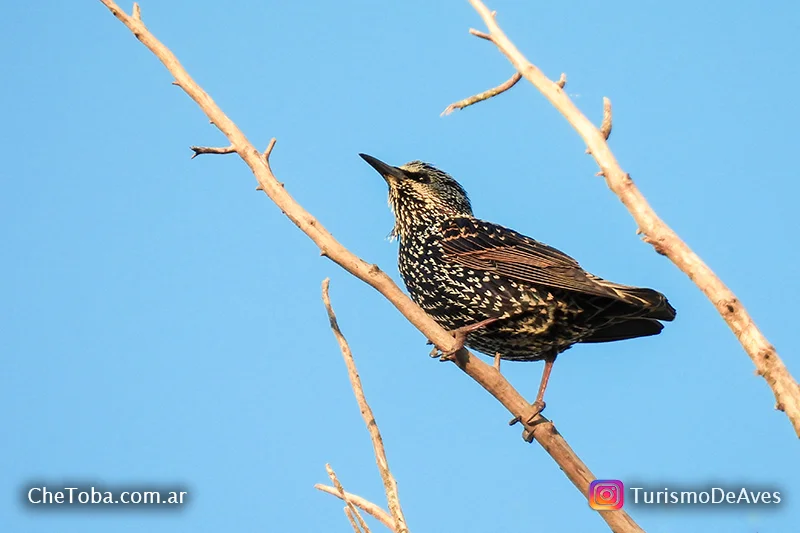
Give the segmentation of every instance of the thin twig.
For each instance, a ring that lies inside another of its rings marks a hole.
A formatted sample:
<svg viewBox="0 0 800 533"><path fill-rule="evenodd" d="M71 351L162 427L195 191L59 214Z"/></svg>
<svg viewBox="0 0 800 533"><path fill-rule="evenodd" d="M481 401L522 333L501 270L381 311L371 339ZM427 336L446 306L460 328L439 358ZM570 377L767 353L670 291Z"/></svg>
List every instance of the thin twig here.
<svg viewBox="0 0 800 533"><path fill-rule="evenodd" d="M492 37L488 34L484 32L482 32L473 28L469 29L469 33L475 36L485 40L492 41Z"/></svg>
<svg viewBox="0 0 800 533"><path fill-rule="evenodd" d="M339 494L339 496L347 505L347 506L355 516L357 521L364 533L370 533L370 530L356 507L347 499L345 490L336 475L330 464L325 464L326 470L331 480ZM356 533L359 533L359 528L353 523ZM352 517L348 517L352 520Z"/></svg>
<svg viewBox="0 0 800 533"><path fill-rule="evenodd" d="M206 154L227 154L236 153L236 149L233 145L226 147L211 147L191 146L190 148L194 153L191 157L192 160L199 155Z"/></svg>
<svg viewBox="0 0 800 533"><path fill-rule="evenodd" d="M485 100L489 99L506 91L513 87L522 77L520 73L517 72L512 75L512 77L500 85L480 93L451 104L439 115L444 116L451 114L454 110L459 110Z"/></svg>
<svg viewBox="0 0 800 533"><path fill-rule="evenodd" d="M181 87L237 149L237 153L252 171L261 188L289 219L319 247L320 255L324 255L354 276L376 289L411 323L428 339L444 352L450 352L456 348L456 340L418 306L376 265L366 262L351 252L340 243L282 187L258 151L235 124L230 120L213 100L189 75L172 52L165 46L140 22L127 15L111 0L100 1L162 62ZM589 484L595 477L546 418L540 415L530 422L525 422L526 430L548 453L582 494L586 498ZM463 349L458 352L459 367L493 396L514 416L524 417L531 405L498 371ZM609 517L623 525L629 520L634 527L620 528L614 531L641 531L623 510L600 513L605 517Z"/></svg>
<svg viewBox="0 0 800 533"><path fill-rule="evenodd" d="M626 172L621 168L602 133L576 106L565 92L561 90L522 54L499 27L490 10L479 0L469 0L489 29L489 38L523 76L535 86L567 120L583 139L600 168L608 186L620 199L631 214L645 236L645 240L666 256L697 285L712 303L730 328L754 363L758 374L764 377L774 394L776 402L775 408L785 412L796 433L800 438L800 388L772 346L757 326L738 298L684 241L658 216Z"/></svg>
<svg viewBox="0 0 800 533"><path fill-rule="evenodd" d="M606 141L608 139L612 130L612 108L611 103L609 98L603 96L603 119L601 124L600 131Z"/></svg>
<svg viewBox="0 0 800 533"><path fill-rule="evenodd" d="M359 527L353 514L348 504L343 509L345 514L349 521L355 533L361 533L361 529Z"/></svg>
<svg viewBox="0 0 800 533"><path fill-rule="evenodd" d="M371 516L377 519L392 531L395 531L395 524L393 519L388 512L377 505L353 493L345 492L344 499L335 487L319 484L317 484L313 487L321 491L335 496L351 503Z"/></svg>
<svg viewBox="0 0 800 533"><path fill-rule="evenodd" d="M276 143L276 139L274 136L269 142L267 147L263 153L262 156L266 164L269 165L269 159L272 152Z"/></svg>
<svg viewBox="0 0 800 533"><path fill-rule="evenodd" d="M322 298L329 318L330 326L338 343L347 367L349 379L363 418L370 435L379 471L384 485L389 509L396 525L396 533L408 533L408 528L400 504L396 480L391 473L386 455L382 437L372 411L366 399L362 385L352 353L346 340L341 331L329 298L329 289L330 281L327 277L322 284Z"/></svg>

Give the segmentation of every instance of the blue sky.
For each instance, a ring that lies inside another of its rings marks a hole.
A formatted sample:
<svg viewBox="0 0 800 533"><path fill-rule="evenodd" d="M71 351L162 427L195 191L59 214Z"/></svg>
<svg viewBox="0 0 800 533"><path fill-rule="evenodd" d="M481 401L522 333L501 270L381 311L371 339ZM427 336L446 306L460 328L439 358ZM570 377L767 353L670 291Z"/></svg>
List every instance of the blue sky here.
<svg viewBox="0 0 800 533"><path fill-rule="evenodd" d="M4 146L0 203L2 316L0 527L5 531L350 531L338 500L314 490L330 461L348 490L384 503L371 448L320 300L320 281L330 275L332 299L381 428L411 531L606 531L605 525L540 447L523 443L504 409L454 367L428 359L425 339L374 291L332 264L258 191L249 170L234 155L190 159L189 144L228 144L155 59L99 2L6 3L0 27ZM426 159L453 174L470 192L476 215L514 228L574 255L586 269L614 281L652 287L666 293L679 315L658 337L571 349L555 364L546 413L597 476L663 486L753 485L783 491L780 506L713 509L628 509L646 532L789 532L800 522L797 440L770 391L712 306L684 275L635 236L635 223L595 172L597 168L566 121L525 81L501 97L441 119L445 105L505 80L514 72L493 46L466 33L482 23L466 2L217 2L197 1L142 2L144 20L254 143L262 147L275 135L274 170L287 189L345 245L399 279L384 182L356 154L366 152L392 163ZM657 211L738 294L791 370L800 375L795 318L798 287L796 125L800 120L796 55L800 10L794 2L711 2L497 2L489 3L509 37L551 78L568 73L567 91L590 118L600 122L603 95L614 103L613 151ZM77 479L108 485L184 485L192 502L179 512L35 510L20 505L21 488L35 479L53 485ZM542 364L505 364L503 373L526 396L534 398Z"/></svg>

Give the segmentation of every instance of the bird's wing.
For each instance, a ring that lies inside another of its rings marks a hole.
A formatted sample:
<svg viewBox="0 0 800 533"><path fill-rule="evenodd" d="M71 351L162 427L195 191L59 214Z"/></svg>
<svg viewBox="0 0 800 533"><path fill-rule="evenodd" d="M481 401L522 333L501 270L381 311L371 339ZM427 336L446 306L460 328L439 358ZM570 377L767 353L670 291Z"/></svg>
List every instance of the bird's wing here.
<svg viewBox="0 0 800 533"><path fill-rule="evenodd" d="M480 220L465 217L449 219L441 229L444 259L469 269L480 270L522 283L528 283L572 291L589 295L608 297L617 300L630 301L629 291L636 288L609 282L584 271L576 260L556 249L504 227Z"/></svg>

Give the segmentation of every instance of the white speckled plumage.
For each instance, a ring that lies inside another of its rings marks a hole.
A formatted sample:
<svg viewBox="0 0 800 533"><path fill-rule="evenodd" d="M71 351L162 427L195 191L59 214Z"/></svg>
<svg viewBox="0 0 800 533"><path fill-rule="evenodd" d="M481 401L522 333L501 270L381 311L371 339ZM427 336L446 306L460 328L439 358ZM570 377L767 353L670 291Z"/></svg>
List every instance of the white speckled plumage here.
<svg viewBox="0 0 800 533"><path fill-rule="evenodd" d="M427 163L414 161L400 167L393 167L362 153L363 158L385 178L389 186L389 202L395 217L394 235L400 239L399 270L411 297L443 327L454 330L491 318L498 319L466 337L467 346L490 355L498 353L505 360L536 360L556 355L578 342L604 342L657 334L663 327L658 320L672 320L676 314L663 295L655 291L612 283L584 271L575 260L559 251L505 227L475 218L466 191L451 176Z"/></svg>

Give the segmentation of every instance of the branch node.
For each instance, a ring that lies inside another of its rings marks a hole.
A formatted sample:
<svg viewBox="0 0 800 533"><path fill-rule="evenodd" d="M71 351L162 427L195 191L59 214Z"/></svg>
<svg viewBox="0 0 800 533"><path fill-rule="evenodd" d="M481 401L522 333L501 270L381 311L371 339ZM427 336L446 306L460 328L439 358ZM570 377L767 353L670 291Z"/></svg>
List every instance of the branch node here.
<svg viewBox="0 0 800 533"><path fill-rule="evenodd" d="M567 77L565 73L561 73L559 80L555 82L558 87L562 89L564 88L567 82Z"/></svg>
<svg viewBox="0 0 800 533"><path fill-rule="evenodd" d="M135 20L140 21L141 21L141 11L140 7L138 3L134 2L133 4L132 15Z"/></svg>

